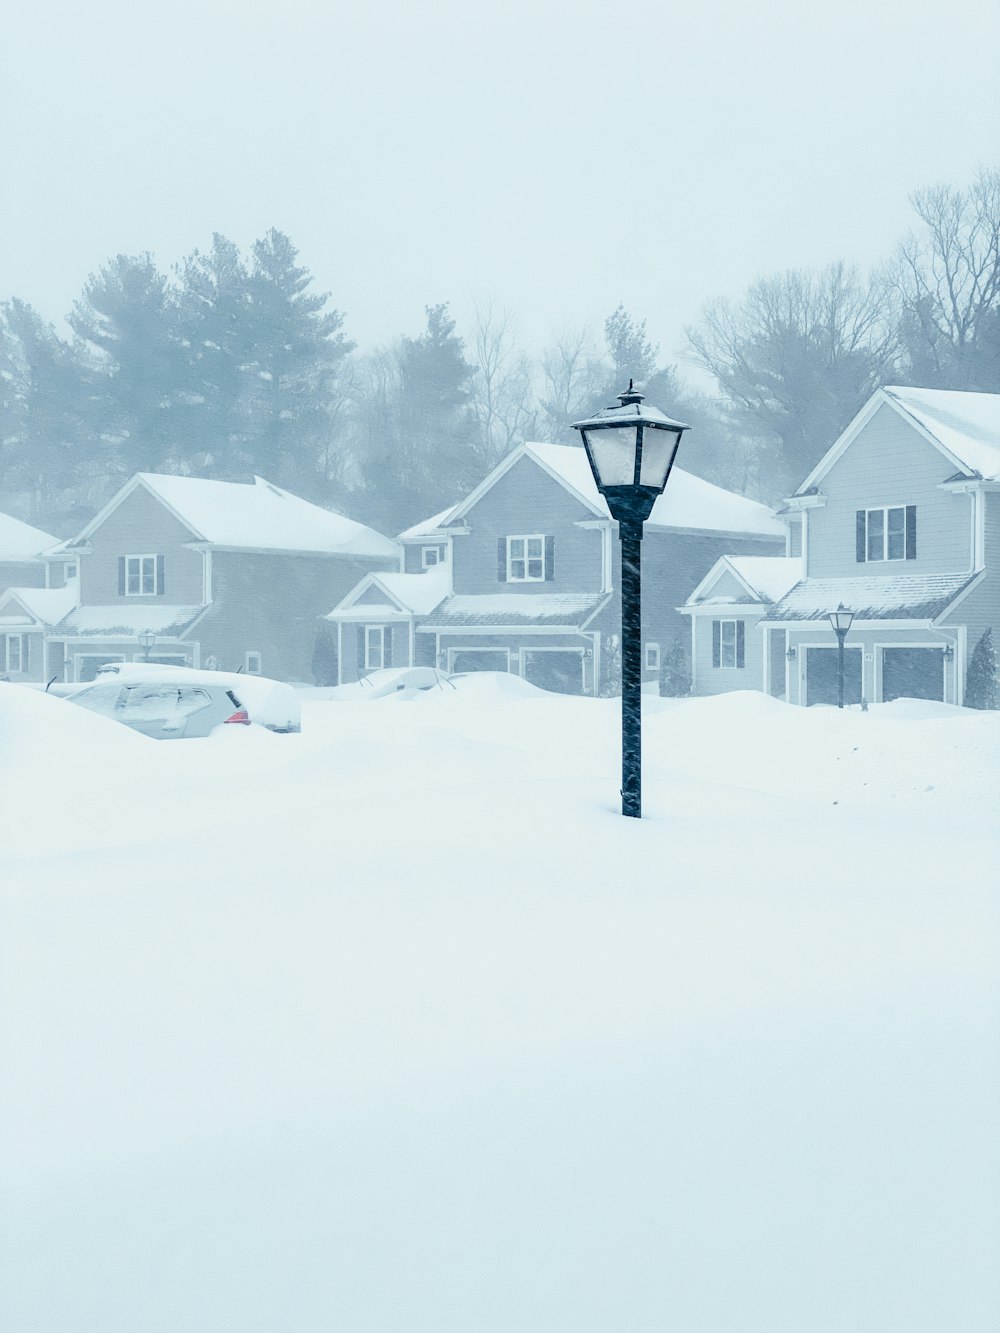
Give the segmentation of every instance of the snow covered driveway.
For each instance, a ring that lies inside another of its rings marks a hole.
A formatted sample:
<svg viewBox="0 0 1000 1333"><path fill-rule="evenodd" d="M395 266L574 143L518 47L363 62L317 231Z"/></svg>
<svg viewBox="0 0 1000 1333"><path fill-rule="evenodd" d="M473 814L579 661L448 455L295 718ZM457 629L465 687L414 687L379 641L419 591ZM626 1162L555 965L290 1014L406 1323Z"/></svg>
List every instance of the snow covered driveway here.
<svg viewBox="0 0 1000 1333"><path fill-rule="evenodd" d="M1000 838L1000 717L902 701L864 713L793 709L753 694L681 702L646 699L644 821L619 817L617 706L484 679L462 689L353 705L307 701L300 737L251 732L167 746L18 687L0 686L2 945L0 1326L8 1333L330 1333L751 1333L994 1333L1000 1245L1000 919L995 882Z"/></svg>

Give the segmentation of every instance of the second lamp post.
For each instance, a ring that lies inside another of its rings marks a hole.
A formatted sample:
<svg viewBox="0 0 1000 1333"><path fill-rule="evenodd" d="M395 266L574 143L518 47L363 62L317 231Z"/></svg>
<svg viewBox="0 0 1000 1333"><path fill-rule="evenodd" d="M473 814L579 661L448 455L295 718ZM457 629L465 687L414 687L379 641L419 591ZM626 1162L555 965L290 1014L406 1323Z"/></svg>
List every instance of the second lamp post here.
<svg viewBox="0 0 1000 1333"><path fill-rule="evenodd" d="M673 465L681 435L689 427L664 415L656 408L642 406L644 395L634 390L631 380L628 390L619 395L619 406L606 408L572 426L580 431L597 488L605 499L612 517L618 523L621 547L622 777L622 814L628 816L641 817L641 543L643 526L657 498L663 493Z"/></svg>

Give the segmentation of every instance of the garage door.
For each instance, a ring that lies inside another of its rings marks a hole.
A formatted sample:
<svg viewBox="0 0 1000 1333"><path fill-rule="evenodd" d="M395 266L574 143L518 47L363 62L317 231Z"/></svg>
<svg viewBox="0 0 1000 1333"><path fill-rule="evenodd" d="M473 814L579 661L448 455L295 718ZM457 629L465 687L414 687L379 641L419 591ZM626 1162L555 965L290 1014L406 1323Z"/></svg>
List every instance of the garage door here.
<svg viewBox="0 0 1000 1333"><path fill-rule="evenodd" d="M453 650L450 655L450 670L455 673L461 673L481 671L506 671L510 668L507 650L467 650L457 651Z"/></svg>
<svg viewBox="0 0 1000 1333"><path fill-rule="evenodd" d="M839 700L839 676L838 649L834 647L807 647L806 652L806 702L808 706L821 705L837 705ZM844 705L859 704L862 696L862 650L858 648L844 648Z"/></svg>
<svg viewBox="0 0 1000 1333"><path fill-rule="evenodd" d="M583 690L582 667L583 657L579 651L530 651L525 651L525 678L536 686L554 692L578 694Z"/></svg>
<svg viewBox="0 0 1000 1333"><path fill-rule="evenodd" d="M944 683L943 650L934 648L900 648L882 649L882 700L886 702L902 697L944 701Z"/></svg>

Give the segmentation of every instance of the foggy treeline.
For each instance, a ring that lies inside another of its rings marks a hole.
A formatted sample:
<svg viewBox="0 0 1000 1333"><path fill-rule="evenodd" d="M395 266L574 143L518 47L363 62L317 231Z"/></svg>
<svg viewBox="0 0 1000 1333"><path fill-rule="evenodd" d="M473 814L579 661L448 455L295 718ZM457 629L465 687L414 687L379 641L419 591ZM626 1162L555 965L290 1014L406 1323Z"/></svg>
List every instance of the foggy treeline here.
<svg viewBox="0 0 1000 1333"><path fill-rule="evenodd" d="M632 376L655 405L698 428L685 447L684 466L714 482L774 502L799 482L877 385L888 383L1000 392L1000 171L984 171L967 187L940 185L913 194L913 228L873 274L865 275L841 258L816 271L789 271L759 278L740 296L710 300L688 335L681 359L713 377L716 393L698 391L647 336L646 312L616 308L596 331L564 328L537 353L520 338L516 315L497 300L479 305L467 327L458 328L445 302L427 306L423 330L361 354L330 297L317 291L290 238L273 229L244 252L221 234L164 273L150 254L113 257L88 279L67 318L72 334L64 337L20 296L0 305L0 507L64 535L83 522L136 470L176 472L225 480L248 480L255 473L393 533L455 501L515 444L526 438L577 443L570 422L611 402Z"/></svg>

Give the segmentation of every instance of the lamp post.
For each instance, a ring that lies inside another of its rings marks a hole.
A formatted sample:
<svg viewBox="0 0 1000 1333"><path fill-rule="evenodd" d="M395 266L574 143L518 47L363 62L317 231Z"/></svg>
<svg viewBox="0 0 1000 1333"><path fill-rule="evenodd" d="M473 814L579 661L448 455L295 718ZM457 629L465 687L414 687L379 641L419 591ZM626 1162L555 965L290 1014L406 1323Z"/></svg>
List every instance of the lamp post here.
<svg viewBox="0 0 1000 1333"><path fill-rule="evenodd" d="M831 625L837 637L838 643L838 707L843 710L844 704L844 642L854 617L854 611L845 608L842 602L838 605L837 610L830 613L829 617Z"/></svg>
<svg viewBox="0 0 1000 1333"><path fill-rule="evenodd" d="M147 628L138 634L138 640L143 651L143 660L148 661L151 649L156 640L156 634Z"/></svg>
<svg viewBox="0 0 1000 1333"><path fill-rule="evenodd" d="M618 524L621 547L622 683L622 814L641 818L641 546L643 527L656 499L663 493L686 425L668 417L655 408L642 406L644 395L635 390L631 379L628 390L619 395L619 405L605 408L589 418L572 424L580 432L597 488L604 497L612 517Z"/></svg>

